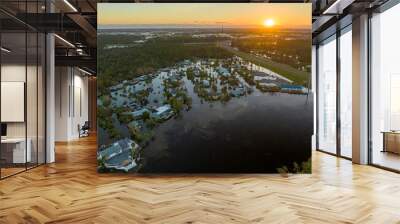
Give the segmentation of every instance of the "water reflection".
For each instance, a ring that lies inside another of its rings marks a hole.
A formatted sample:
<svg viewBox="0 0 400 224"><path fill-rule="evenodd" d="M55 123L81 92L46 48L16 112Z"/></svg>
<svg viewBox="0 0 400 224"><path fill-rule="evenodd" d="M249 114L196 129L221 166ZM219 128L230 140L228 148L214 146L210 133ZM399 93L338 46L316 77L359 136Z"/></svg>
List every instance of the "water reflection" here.
<svg viewBox="0 0 400 224"><path fill-rule="evenodd" d="M141 172L267 172L276 172L277 167L307 160L311 154L312 110L312 103L308 101L304 95L293 95L281 93L275 94L263 93L258 91L253 95L231 100L229 104L213 103L212 107L206 104L197 104L188 112L183 114L180 118L167 121L158 127L155 133L156 139L142 152L145 159L144 166Z"/></svg>
<svg viewBox="0 0 400 224"><path fill-rule="evenodd" d="M171 68L166 68L154 74L125 81L111 88L109 100L110 108L105 107L106 96L100 102L103 109L107 109L112 115L106 129L100 128L99 151L101 164L118 169L139 172L202 172L251 172L276 172L276 168L296 162L300 163L307 160L311 155L312 113L312 97L305 95L307 88L289 85L291 81L268 70L254 65L235 57L227 60L213 60L185 61ZM115 156L123 154L130 158L115 164L107 164L107 160L116 161ZM132 140L139 145L134 149L128 146ZM285 91L296 94L281 93Z"/></svg>

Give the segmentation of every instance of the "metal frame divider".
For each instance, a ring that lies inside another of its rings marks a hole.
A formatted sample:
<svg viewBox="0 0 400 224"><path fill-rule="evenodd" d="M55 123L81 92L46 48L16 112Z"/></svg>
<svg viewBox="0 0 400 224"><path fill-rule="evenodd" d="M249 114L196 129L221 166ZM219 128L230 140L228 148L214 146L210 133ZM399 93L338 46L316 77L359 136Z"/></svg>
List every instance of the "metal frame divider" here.
<svg viewBox="0 0 400 224"><path fill-rule="evenodd" d="M25 169L26 171L28 167L27 164L28 159L27 150L28 145L27 138L28 140L27 134L28 130L27 125L28 127L27 116L27 93L28 69L28 27L26 23L25 24L25 78L24 99L24 112L25 132ZM27 0L25 2L25 21L27 21Z"/></svg>
<svg viewBox="0 0 400 224"><path fill-rule="evenodd" d="M341 110L340 106L341 100L341 91L340 87L341 83L341 67L340 60L341 62L340 51L340 44L341 30L337 29L336 34L336 153L340 158L341 154Z"/></svg>
<svg viewBox="0 0 400 224"><path fill-rule="evenodd" d="M36 76L36 105L37 103L36 112L36 166L35 166L36 168L39 164L39 32L36 32ZM36 3L36 11L39 12L39 1L37 0Z"/></svg>
<svg viewBox="0 0 400 224"><path fill-rule="evenodd" d="M315 92L316 96L315 100L316 107L315 111L316 115L315 123L316 122L315 126L316 128L316 134L315 138L316 146L316 150L319 150L319 53L318 55L319 49L319 44L317 44L316 47L315 54L316 62L315 71L316 75L315 79L316 87Z"/></svg>
<svg viewBox="0 0 400 224"><path fill-rule="evenodd" d="M371 80L372 82L372 72L371 74L372 68L371 62L372 48L372 41L371 26L372 12L370 11L368 12L367 31L367 44L368 48L367 59L367 63L368 67L367 72L367 80L368 86L367 93L368 91L367 100L367 109L368 107L367 116L368 122L367 126L368 130L367 129L368 135L368 159L367 163L371 165L373 160L372 141L372 112L371 114L372 108L371 95L372 85Z"/></svg>

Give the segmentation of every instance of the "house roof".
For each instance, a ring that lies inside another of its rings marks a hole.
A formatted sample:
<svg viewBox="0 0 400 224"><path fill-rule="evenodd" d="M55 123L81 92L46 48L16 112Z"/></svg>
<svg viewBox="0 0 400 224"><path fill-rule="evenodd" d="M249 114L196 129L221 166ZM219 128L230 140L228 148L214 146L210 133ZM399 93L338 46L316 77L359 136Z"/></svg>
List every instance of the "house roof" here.
<svg viewBox="0 0 400 224"><path fill-rule="evenodd" d="M132 148L132 146L133 142L136 146L136 144L133 140L126 138L122 139L121 139L113 143L109 146L103 150L99 151L99 155L103 157L107 156L108 157L112 155L114 156L119 154L123 152Z"/></svg>
<svg viewBox="0 0 400 224"><path fill-rule="evenodd" d="M161 114L170 110L171 108L172 107L168 104L161 106L156 109L156 114Z"/></svg>
<svg viewBox="0 0 400 224"><path fill-rule="evenodd" d="M135 111L132 111L131 114L136 117L139 116L143 115L145 112L149 112L149 110L145 108L140 109Z"/></svg>
<svg viewBox="0 0 400 224"><path fill-rule="evenodd" d="M300 89L300 90L304 88L303 86L299 85L295 85L285 84L281 84L280 86L281 88L292 89Z"/></svg>

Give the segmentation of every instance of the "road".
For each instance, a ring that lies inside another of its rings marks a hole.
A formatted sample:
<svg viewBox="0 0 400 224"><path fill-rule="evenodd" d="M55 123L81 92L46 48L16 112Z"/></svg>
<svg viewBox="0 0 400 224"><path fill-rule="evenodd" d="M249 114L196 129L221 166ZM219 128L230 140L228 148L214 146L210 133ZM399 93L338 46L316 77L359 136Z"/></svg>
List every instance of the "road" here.
<svg viewBox="0 0 400 224"><path fill-rule="evenodd" d="M308 81L310 74L306 72L298 70L286 64L275 62L259 56L238 50L230 46L230 41L226 41L222 42L218 42L216 45L242 58L255 64L266 68L283 76L288 78L288 79L292 80L297 84L306 85Z"/></svg>

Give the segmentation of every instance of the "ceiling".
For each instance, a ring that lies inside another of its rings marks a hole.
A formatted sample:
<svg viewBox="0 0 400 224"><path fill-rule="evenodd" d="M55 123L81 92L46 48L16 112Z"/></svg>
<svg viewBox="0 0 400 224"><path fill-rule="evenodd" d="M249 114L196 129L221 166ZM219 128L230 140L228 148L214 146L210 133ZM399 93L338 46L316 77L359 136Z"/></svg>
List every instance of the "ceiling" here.
<svg viewBox="0 0 400 224"><path fill-rule="evenodd" d="M352 23L352 18L358 16L363 13L373 10L390 0L313 0L313 14L312 21L313 19L312 29L313 43L318 43L318 42L335 33L335 32Z"/></svg>
<svg viewBox="0 0 400 224"><path fill-rule="evenodd" d="M38 33L51 32L56 34L55 43L56 65L61 65L78 66L89 71L94 74L96 73L96 54L97 43L96 39L97 15L97 0L92 0L1 0L0 5L0 21L2 33L2 45L13 50L7 55L7 59L14 59L23 58L25 54L28 59L32 57L38 49L36 44L30 42L38 42L31 40ZM27 32L27 38L25 38L25 32ZM30 35L31 31L35 35ZM25 43L26 39L28 44Z"/></svg>
<svg viewBox="0 0 400 224"><path fill-rule="evenodd" d="M114 2L187 2L187 0L46 0L1 0L0 5L0 19L2 31L7 34L3 34L4 41L9 42L9 46L22 51L24 43L21 43L23 35L18 33L25 32L25 30L44 32L53 32L57 34L56 42L56 65L67 65L80 66L96 73L96 52L97 45L96 41L97 15L97 3ZM288 2L292 3L301 2L312 2L313 22L312 32L314 41L335 31L337 24L345 25L345 18L351 22L351 16L356 16L360 13L378 6L388 0L265 0L249 0L252 2ZM203 0L200 2L249 2L245 0ZM34 51L28 46L28 53ZM15 50L15 54L18 54L19 50Z"/></svg>

